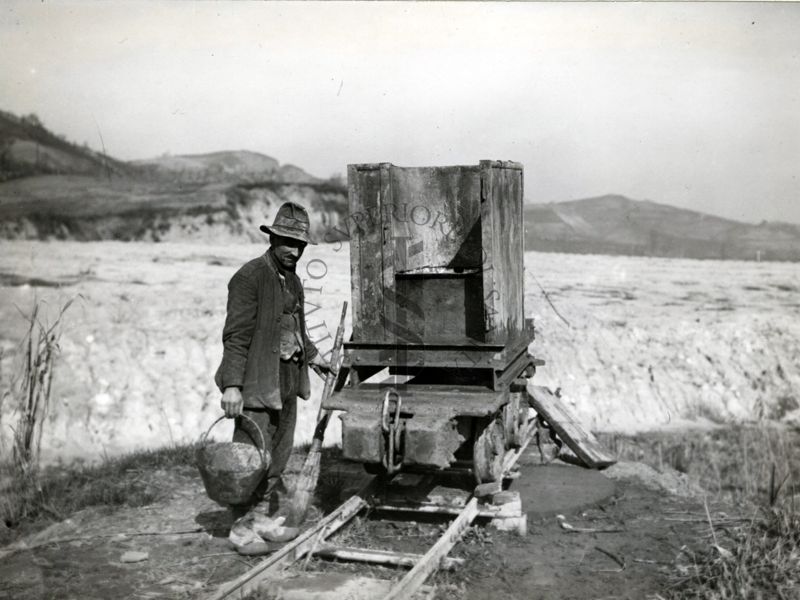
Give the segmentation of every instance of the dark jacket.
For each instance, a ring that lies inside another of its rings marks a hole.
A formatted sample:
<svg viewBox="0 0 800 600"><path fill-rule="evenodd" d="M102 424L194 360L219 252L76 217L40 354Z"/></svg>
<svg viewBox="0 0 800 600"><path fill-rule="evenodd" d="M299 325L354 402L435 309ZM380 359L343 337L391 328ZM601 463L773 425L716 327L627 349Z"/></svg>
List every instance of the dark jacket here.
<svg viewBox="0 0 800 600"><path fill-rule="evenodd" d="M268 252L242 266L233 276L228 285L227 315L223 331L223 357L215 376L215 381L220 390L233 386L242 388L244 407L282 409L279 380L280 342L280 325L283 303L282 289L276 265ZM317 349L308 338L304 312L304 296L301 283L294 273L286 271L285 276L294 278L300 291L300 322L304 346L298 395L306 400L310 394L310 385L308 373L308 363L317 353Z"/></svg>

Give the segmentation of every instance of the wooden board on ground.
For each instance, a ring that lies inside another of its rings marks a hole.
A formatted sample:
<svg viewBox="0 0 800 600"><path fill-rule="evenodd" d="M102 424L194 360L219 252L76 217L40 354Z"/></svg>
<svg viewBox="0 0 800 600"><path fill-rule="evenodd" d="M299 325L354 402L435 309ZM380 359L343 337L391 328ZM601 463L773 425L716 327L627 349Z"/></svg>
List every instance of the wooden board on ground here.
<svg viewBox="0 0 800 600"><path fill-rule="evenodd" d="M582 427L573 413L567 408L562 400L545 387L532 385L528 383L527 388L530 404L543 419L550 425L573 452L590 468L602 468L615 464L615 460L600 444L593 434Z"/></svg>
<svg viewBox="0 0 800 600"><path fill-rule="evenodd" d="M324 545L313 551L314 556L318 556L326 559L359 562L384 565L408 567L413 567L423 556L419 554L364 548L343 547L331 545ZM440 565L441 569L452 570L464 564L465 560L461 558L444 557Z"/></svg>
<svg viewBox="0 0 800 600"><path fill-rule="evenodd" d="M264 587L265 597L276 598L283 600L340 600L344 598L348 600L372 600L383 597L391 588L394 582L351 573L321 572L296 572L284 571L270 579L268 587ZM409 596L406 600L422 600L431 598L435 590L434 585L420 587L416 594Z"/></svg>

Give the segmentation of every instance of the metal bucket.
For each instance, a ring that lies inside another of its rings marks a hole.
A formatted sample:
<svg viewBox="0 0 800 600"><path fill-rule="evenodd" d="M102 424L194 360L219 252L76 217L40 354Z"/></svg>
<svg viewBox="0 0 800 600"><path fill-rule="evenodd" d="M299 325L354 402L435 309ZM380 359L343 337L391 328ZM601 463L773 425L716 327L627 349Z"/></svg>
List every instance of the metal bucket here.
<svg viewBox="0 0 800 600"><path fill-rule="evenodd" d="M256 488L268 470L270 463L270 456L262 433L254 421L246 415L242 414L242 418L248 419L258 433L261 441L261 449L249 444L237 442L207 443L207 438L212 428L226 417L218 418L201 437L199 446L196 451L196 462L207 493L210 498L223 505L240 505L249 503Z"/></svg>

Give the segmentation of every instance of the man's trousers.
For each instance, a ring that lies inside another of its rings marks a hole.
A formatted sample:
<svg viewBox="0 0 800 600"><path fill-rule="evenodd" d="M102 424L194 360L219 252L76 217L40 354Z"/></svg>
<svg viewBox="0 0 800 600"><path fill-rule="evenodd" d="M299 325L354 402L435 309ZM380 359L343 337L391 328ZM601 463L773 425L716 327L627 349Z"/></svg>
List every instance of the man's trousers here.
<svg viewBox="0 0 800 600"><path fill-rule="evenodd" d="M281 477L292 451L297 412L297 398L301 366L301 362L281 360L279 370L281 398L283 406L280 410L264 408L255 409L244 408L242 412L255 422L263 435L267 449L271 456L271 463L267 474L254 493L251 504L255 504L271 495L281 482ZM257 431L253 431L253 424L241 417L236 417L233 442L247 443L260 447L261 441Z"/></svg>

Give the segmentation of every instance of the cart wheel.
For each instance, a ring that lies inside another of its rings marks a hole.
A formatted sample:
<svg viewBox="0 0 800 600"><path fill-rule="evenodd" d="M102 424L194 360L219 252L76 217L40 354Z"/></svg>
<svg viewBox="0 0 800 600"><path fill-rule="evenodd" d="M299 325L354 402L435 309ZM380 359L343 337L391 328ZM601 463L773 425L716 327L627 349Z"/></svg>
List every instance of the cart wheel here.
<svg viewBox="0 0 800 600"><path fill-rule="evenodd" d="M510 400L503 408L503 418L507 448L520 448L526 433L526 429L528 410L528 403L522 401L522 393L518 392L514 392L510 394Z"/></svg>
<svg viewBox="0 0 800 600"><path fill-rule="evenodd" d="M473 470L475 478L478 484L497 481L502 478L503 470L503 461L505 454L505 438L502 420L494 419L487 425L475 441L473 455Z"/></svg>

